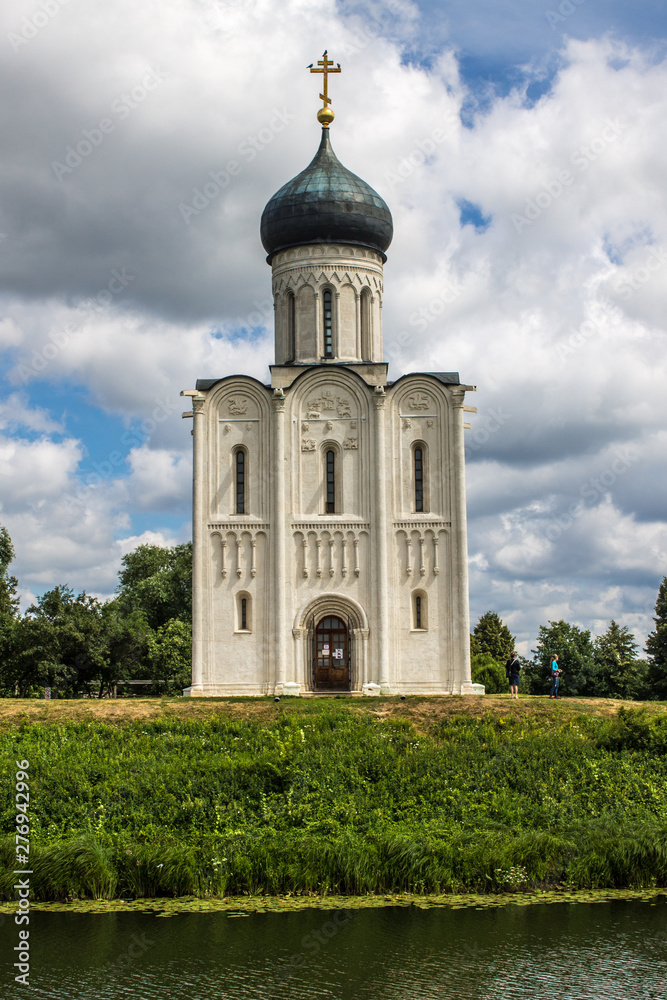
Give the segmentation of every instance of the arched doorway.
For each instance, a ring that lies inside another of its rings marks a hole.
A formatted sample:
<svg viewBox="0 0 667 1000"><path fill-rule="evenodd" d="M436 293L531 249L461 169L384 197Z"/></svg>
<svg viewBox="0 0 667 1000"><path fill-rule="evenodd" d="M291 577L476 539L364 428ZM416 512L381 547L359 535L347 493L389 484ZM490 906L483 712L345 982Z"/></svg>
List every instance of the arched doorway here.
<svg viewBox="0 0 667 1000"><path fill-rule="evenodd" d="M362 605L351 597L331 592L320 594L303 604L296 614L292 630L295 643L296 681L302 685L304 691L314 692L331 690L336 691L361 692L368 679L368 654L369 628L367 616ZM329 645L329 654L318 656L318 628L321 624L322 654L324 645ZM336 633L346 632L346 644L332 645L332 631L335 644ZM325 621L337 619L337 628L326 627L329 634L328 642L324 641ZM332 655L332 649L343 647L343 657ZM344 665L344 670L331 666L333 662Z"/></svg>
<svg viewBox="0 0 667 1000"><path fill-rule="evenodd" d="M335 615L327 615L319 620L315 630L315 643L314 681L316 690L350 690L349 630L347 622Z"/></svg>

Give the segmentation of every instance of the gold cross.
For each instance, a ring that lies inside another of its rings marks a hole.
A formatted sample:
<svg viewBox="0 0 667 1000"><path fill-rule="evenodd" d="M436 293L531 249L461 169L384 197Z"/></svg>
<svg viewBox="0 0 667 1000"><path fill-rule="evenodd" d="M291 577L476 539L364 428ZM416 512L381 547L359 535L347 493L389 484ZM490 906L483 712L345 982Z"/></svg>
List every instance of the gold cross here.
<svg viewBox="0 0 667 1000"><path fill-rule="evenodd" d="M327 49L323 54L323 60L318 60L316 68L312 63L308 67L311 73L319 73L323 74L323 92L319 96L323 102L323 106L320 112L327 112L326 119L333 118L333 112L327 108L331 104L331 100L328 95L328 75L331 73L340 73L341 69L340 64L336 64L334 69L334 62L327 57Z"/></svg>

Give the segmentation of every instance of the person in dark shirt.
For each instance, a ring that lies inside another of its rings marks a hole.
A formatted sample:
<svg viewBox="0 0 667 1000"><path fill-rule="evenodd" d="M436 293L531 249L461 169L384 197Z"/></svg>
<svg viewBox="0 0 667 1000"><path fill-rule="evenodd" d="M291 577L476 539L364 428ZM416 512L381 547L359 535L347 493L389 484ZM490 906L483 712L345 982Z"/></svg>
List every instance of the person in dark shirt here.
<svg viewBox="0 0 667 1000"><path fill-rule="evenodd" d="M506 664L506 674L508 678L510 689L510 697L518 698L520 663L517 652L513 651L512 655L508 660Z"/></svg>

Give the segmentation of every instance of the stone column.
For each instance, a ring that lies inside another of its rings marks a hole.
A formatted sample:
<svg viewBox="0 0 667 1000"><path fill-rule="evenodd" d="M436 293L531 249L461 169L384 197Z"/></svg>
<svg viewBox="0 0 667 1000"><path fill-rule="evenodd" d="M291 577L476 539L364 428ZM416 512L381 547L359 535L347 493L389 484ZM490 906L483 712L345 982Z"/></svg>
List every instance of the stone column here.
<svg viewBox="0 0 667 1000"><path fill-rule="evenodd" d="M389 626L387 540L387 491L385 429L385 409L386 395L383 387L377 385L374 390L375 420L376 481L375 492L375 579L377 591L376 606L377 631L375 644L378 660L378 680L382 693L389 693Z"/></svg>
<svg viewBox="0 0 667 1000"><path fill-rule="evenodd" d="M286 325L285 319L286 305L285 295L279 298L274 289L273 296L274 326L274 355L276 363L282 363L287 360L286 355L285 343ZM279 302L281 307L279 310Z"/></svg>
<svg viewBox="0 0 667 1000"><path fill-rule="evenodd" d="M305 674L303 661L305 656L304 647L307 644L303 641L305 638L304 631L300 626L292 629L293 648L295 659L296 668L294 678L292 682L285 682L283 688L283 694L295 696L300 695L302 683L302 677L305 681Z"/></svg>
<svg viewBox="0 0 667 1000"><path fill-rule="evenodd" d="M360 628L359 630L361 637L362 656L361 669L362 681L366 682L368 678L368 650L369 628Z"/></svg>
<svg viewBox="0 0 667 1000"><path fill-rule="evenodd" d="M377 308L377 318L374 306L374 300L371 304L372 324L372 341L375 353L372 359L381 362L383 358L383 344L382 303L382 293L377 296L378 307Z"/></svg>
<svg viewBox="0 0 667 1000"><path fill-rule="evenodd" d="M354 291L355 297L355 356L359 359L363 361L361 327L361 294L355 287Z"/></svg>
<svg viewBox="0 0 667 1000"><path fill-rule="evenodd" d="M191 695L203 694L204 648L206 640L204 627L207 599L205 591L205 574L204 570L207 542L206 486L205 482L206 456L206 417L204 396L194 396L192 400L193 414L193 565L192 608L193 630L192 661L192 682L189 691Z"/></svg>
<svg viewBox="0 0 667 1000"><path fill-rule="evenodd" d="M314 350L311 352L316 364L319 363L324 350L322 335L321 306L319 291L316 290L314 295L315 311L315 339ZM308 361L308 353L303 357Z"/></svg>
<svg viewBox="0 0 667 1000"><path fill-rule="evenodd" d="M274 570L273 582L274 588L274 625L273 629L274 649L274 694L281 694L286 678L287 650L286 592L287 582L285 577L286 557L286 506L285 483L285 397L282 389L275 389L273 395L274 427L274 447L272 475L273 484L273 518L271 529L273 538Z"/></svg>
<svg viewBox="0 0 667 1000"><path fill-rule="evenodd" d="M474 694L471 682L470 649L468 559L466 498L465 493L464 409L465 389L453 389L452 394L452 421L450 474L452 506L452 547L453 631L452 642L455 672L453 679L453 693Z"/></svg>
<svg viewBox="0 0 667 1000"><path fill-rule="evenodd" d="M340 290L336 289L334 298L332 301L332 310L336 309L332 316L332 326L333 354L334 358L339 359L342 353L342 334L340 316Z"/></svg>

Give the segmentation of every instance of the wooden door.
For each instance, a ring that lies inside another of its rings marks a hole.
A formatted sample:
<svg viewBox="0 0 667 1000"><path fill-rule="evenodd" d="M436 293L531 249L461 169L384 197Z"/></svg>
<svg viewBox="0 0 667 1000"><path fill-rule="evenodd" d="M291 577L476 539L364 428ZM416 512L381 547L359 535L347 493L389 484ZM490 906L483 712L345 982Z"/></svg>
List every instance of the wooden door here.
<svg viewBox="0 0 667 1000"><path fill-rule="evenodd" d="M325 690L349 690L348 637L347 625L343 620L335 616L327 616L318 623L316 631L315 656L315 688Z"/></svg>

